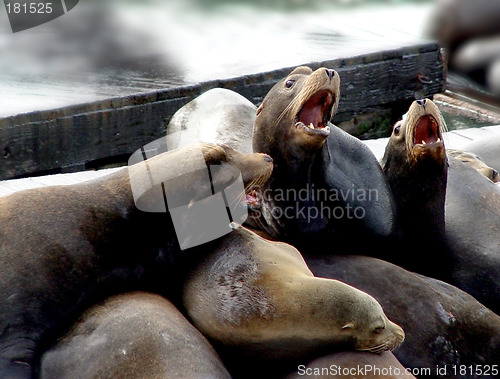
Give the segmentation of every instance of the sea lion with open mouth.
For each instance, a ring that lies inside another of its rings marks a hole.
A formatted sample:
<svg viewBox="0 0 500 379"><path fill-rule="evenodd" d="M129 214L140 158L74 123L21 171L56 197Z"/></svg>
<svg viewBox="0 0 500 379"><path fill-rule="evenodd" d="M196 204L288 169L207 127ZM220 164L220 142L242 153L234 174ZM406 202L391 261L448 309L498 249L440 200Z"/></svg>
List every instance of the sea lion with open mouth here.
<svg viewBox="0 0 500 379"><path fill-rule="evenodd" d="M442 136L445 124L440 112L434 103L427 98L413 102L405 119L395 125L382 162L383 169L391 186L397 208L398 224L402 238L398 248L384 257L408 269L443 280L467 292L495 312L500 312L500 237L500 193L496 185L472 168L452 157L447 157Z"/></svg>
<svg viewBox="0 0 500 379"><path fill-rule="evenodd" d="M254 151L269 154L275 162L272 177L262 189L262 209L249 220L252 227L263 229L274 238L284 239L293 243L311 243L318 234L327 233L335 238L337 245L342 238L351 248L359 241L367 242L368 236L386 237L392 233L394 226L394 210L390 189L377 161L369 149L362 143L330 122L338 106L340 77L336 71L322 67L314 71L307 67L298 67L271 89L258 108L254 125L253 144ZM349 238L356 235L355 239Z"/></svg>
<svg viewBox="0 0 500 379"><path fill-rule="evenodd" d="M426 98L412 103L404 120L397 122L394 126L381 163L392 190L397 211L397 225L403 241L404 253L398 249L390 259L409 269L433 276L443 274L443 267L449 266L448 257L444 254L445 216L444 212L447 180L447 158L442 135L446 127L445 121L435 104ZM429 264L431 257L433 263Z"/></svg>
<svg viewBox="0 0 500 379"><path fill-rule="evenodd" d="M165 211L154 213L140 211L135 201L131 183L134 175L148 178L149 173L155 173L158 187L172 194L180 193L189 206L212 188L225 189L242 176L246 187L261 183L268 178L272 170L272 160L264 154L240 155L230 149L210 144L200 144L157 155L140 164L134 165L105 177L75 185L47 187L18 192L0 198L0 344L0 378L31 378L41 346L64 324L71 321L81 310L103 297L138 286L145 287L158 281L168 290L169 269L172 258L179 252L179 244L171 215ZM219 169L213 170L209 184L201 176L191 175L172 177L172 170L182 173L184 165L190 165L200 155L204 168L215 164ZM158 188L144 188L138 199L145 208L159 199L152 196Z"/></svg>

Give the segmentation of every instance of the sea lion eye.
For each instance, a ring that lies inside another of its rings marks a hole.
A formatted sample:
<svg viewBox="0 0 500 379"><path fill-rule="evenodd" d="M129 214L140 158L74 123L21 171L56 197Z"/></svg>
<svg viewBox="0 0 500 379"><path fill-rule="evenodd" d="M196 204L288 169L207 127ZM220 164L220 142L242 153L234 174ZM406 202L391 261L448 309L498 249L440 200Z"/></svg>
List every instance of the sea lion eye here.
<svg viewBox="0 0 500 379"><path fill-rule="evenodd" d="M285 87L289 89L290 88L292 88L296 81L292 79L290 79L286 81L285 86Z"/></svg>
<svg viewBox="0 0 500 379"><path fill-rule="evenodd" d="M401 122L398 122L394 127L393 132L395 136L398 136L400 132L401 124Z"/></svg>
<svg viewBox="0 0 500 379"><path fill-rule="evenodd" d="M375 328L375 332L378 333L382 333L385 329L385 327L381 326L383 327L379 327Z"/></svg>

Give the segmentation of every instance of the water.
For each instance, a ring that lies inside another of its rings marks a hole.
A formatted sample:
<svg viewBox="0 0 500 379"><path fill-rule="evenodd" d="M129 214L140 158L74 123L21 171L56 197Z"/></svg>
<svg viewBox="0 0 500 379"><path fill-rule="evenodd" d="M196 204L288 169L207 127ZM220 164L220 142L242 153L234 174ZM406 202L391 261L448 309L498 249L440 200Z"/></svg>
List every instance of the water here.
<svg viewBox="0 0 500 379"><path fill-rule="evenodd" d="M293 0L272 2L236 1L105 1L88 0L81 2L69 13L44 25L15 34L11 32L5 11L0 13L0 117L160 89L210 80L228 78L344 56L355 55L384 48L397 47L404 41L418 41L432 2L392 1L309 1Z"/></svg>

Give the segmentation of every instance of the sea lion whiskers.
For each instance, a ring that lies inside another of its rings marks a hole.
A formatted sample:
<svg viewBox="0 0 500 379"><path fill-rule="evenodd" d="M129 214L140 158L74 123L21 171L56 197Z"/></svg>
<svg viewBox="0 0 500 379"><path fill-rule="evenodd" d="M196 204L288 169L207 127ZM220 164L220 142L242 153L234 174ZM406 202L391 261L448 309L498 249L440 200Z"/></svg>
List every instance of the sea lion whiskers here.
<svg viewBox="0 0 500 379"><path fill-rule="evenodd" d="M230 204L231 206L232 207L239 203L243 201L244 197L250 194L263 185L264 185L267 180L268 180L269 176L265 174L261 174L253 179L245 186L244 191L240 192L233 200Z"/></svg>
<svg viewBox="0 0 500 379"><path fill-rule="evenodd" d="M297 104L300 104L301 99L300 95L301 93L300 91L292 100L282 112L276 120L276 125L278 125L281 121L285 114L287 114L291 109L295 109L297 106ZM295 111L295 115L298 111L298 109L296 113Z"/></svg>

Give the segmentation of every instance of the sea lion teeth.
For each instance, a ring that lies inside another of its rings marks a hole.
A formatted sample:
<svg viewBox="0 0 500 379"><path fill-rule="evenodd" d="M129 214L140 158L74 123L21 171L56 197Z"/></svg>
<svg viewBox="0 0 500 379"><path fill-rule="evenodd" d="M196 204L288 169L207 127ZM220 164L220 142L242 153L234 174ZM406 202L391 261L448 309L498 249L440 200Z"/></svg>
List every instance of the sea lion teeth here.
<svg viewBox="0 0 500 379"><path fill-rule="evenodd" d="M426 145L426 143L423 139L422 142L422 144Z"/></svg>
<svg viewBox="0 0 500 379"><path fill-rule="evenodd" d="M312 122L307 126L311 129L315 129L315 128Z"/></svg>

